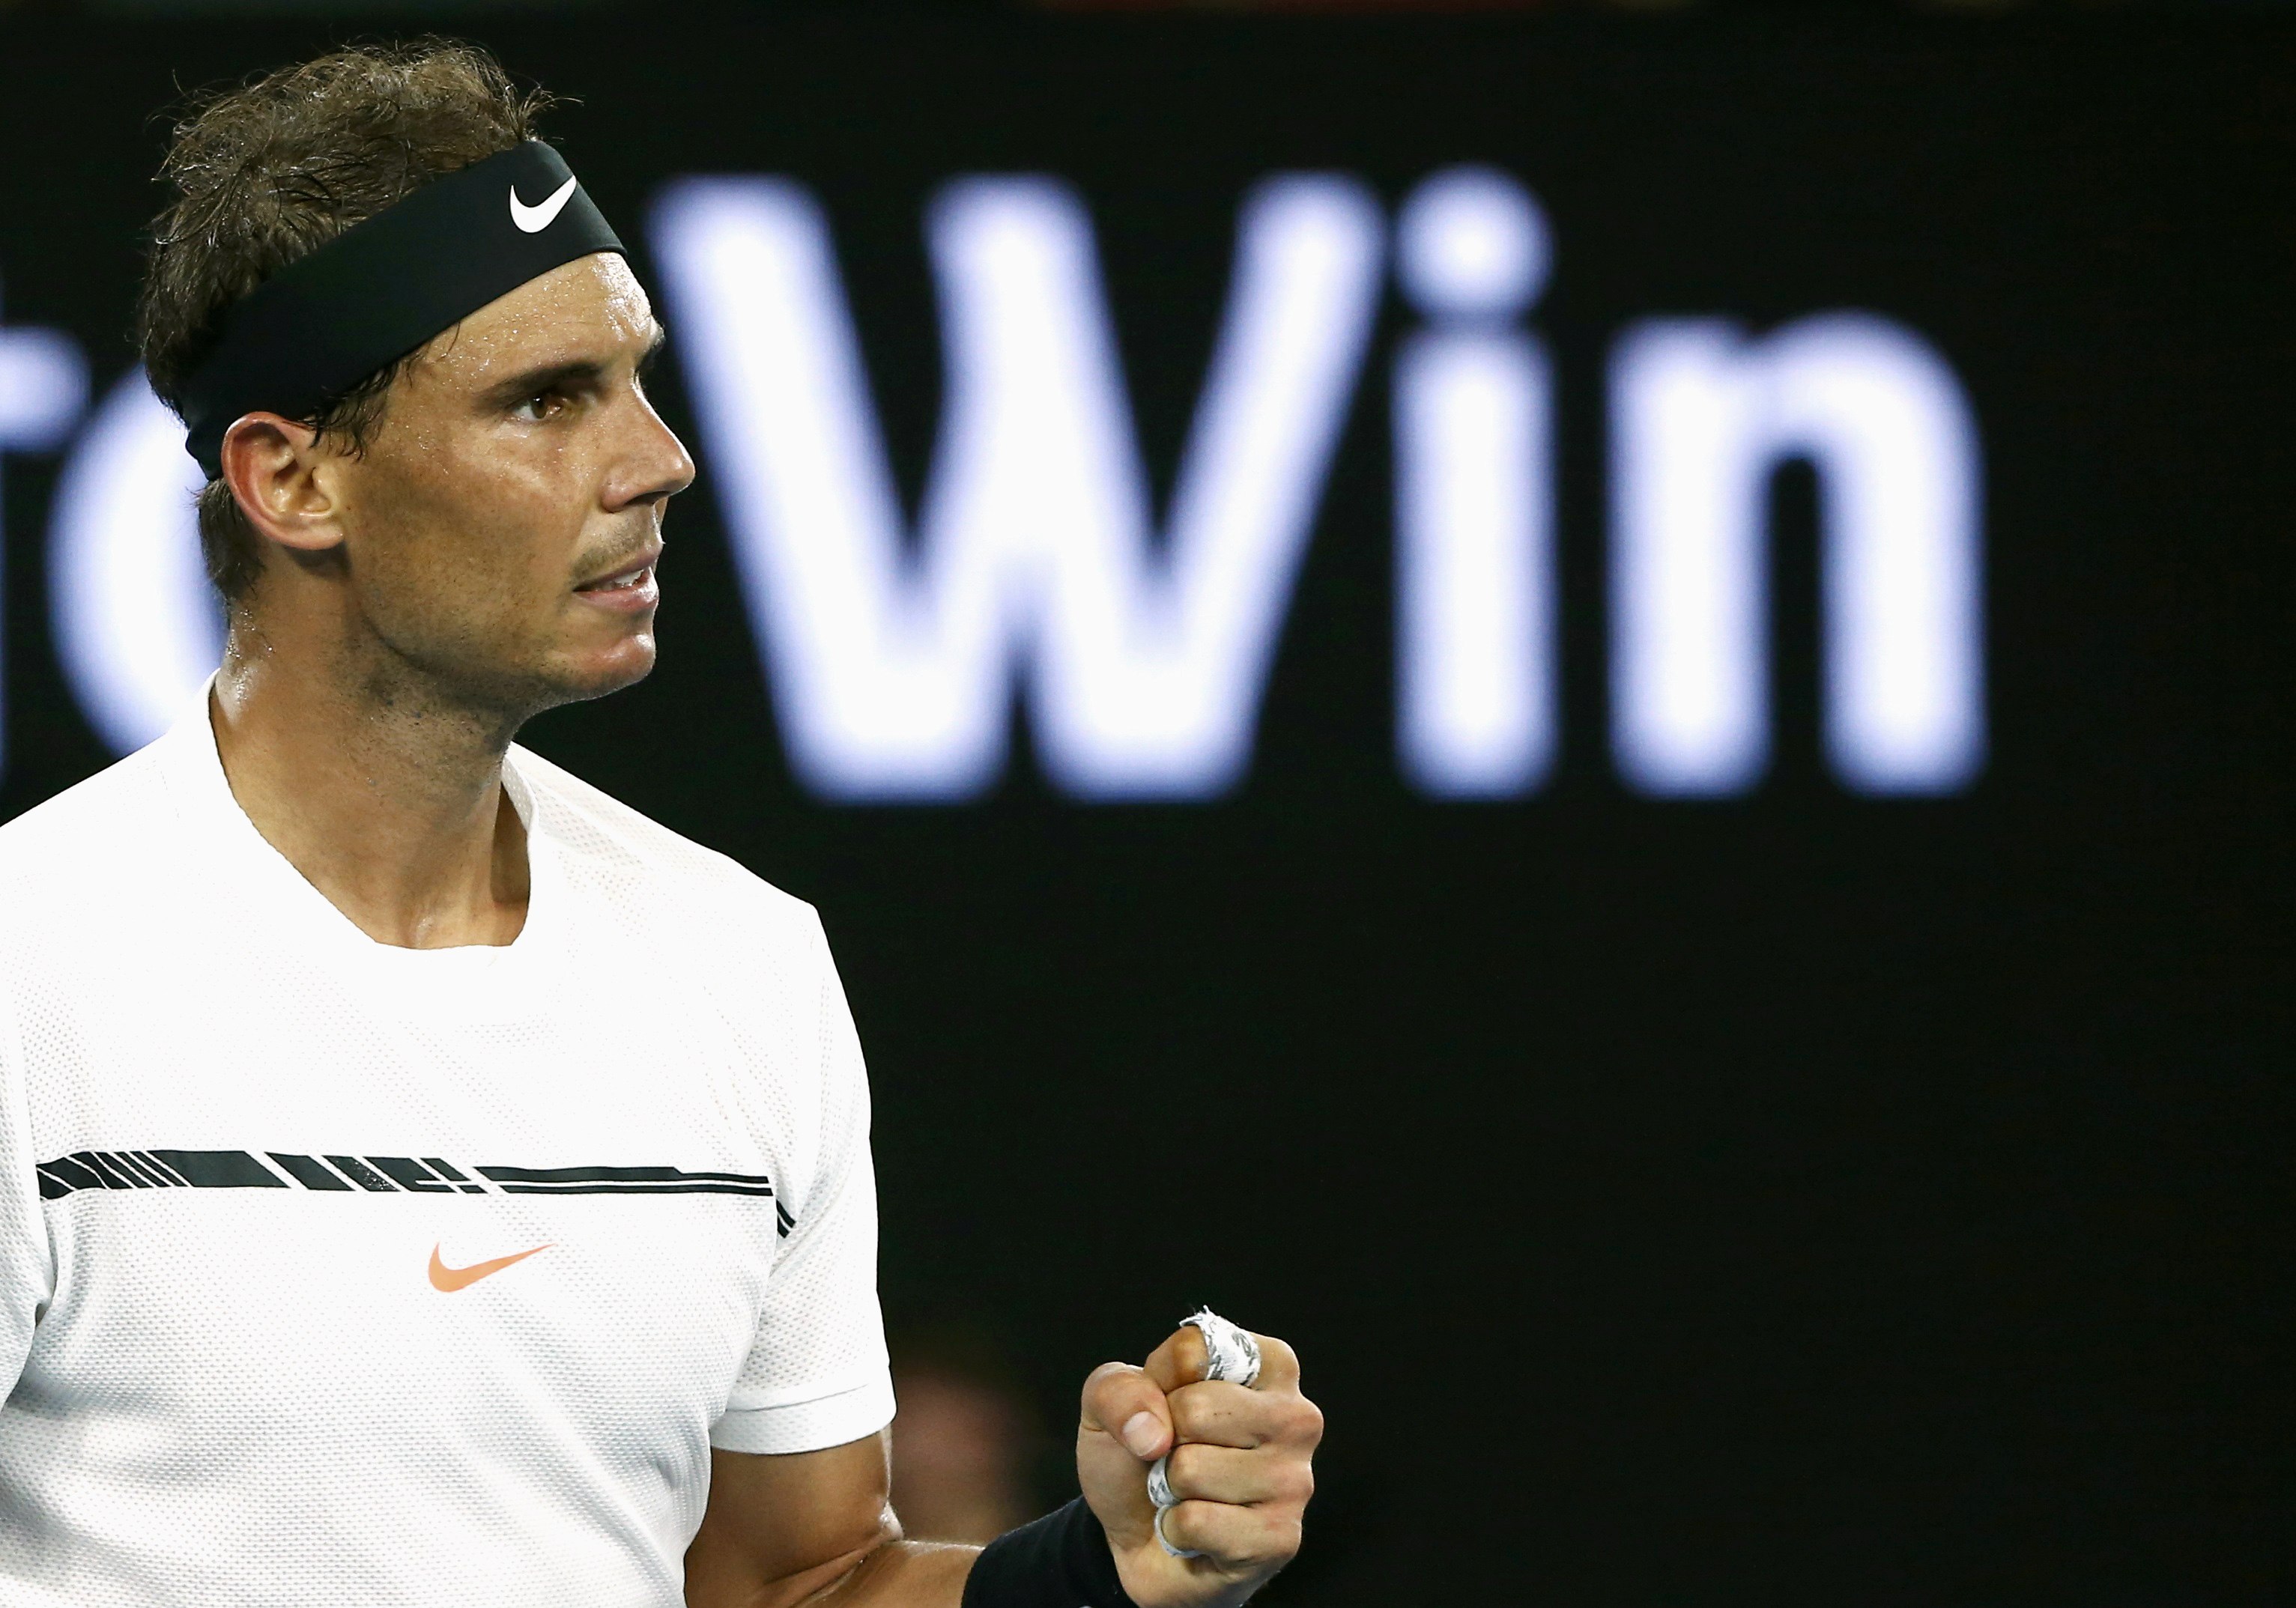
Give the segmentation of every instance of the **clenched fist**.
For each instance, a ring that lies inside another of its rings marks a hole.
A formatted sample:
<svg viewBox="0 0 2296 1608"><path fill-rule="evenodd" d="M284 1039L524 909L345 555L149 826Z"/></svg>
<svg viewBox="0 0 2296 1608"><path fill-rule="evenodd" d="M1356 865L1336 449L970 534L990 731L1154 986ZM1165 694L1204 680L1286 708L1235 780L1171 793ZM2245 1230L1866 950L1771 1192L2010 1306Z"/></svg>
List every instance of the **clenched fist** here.
<svg viewBox="0 0 2296 1608"><path fill-rule="evenodd" d="M1260 1335L1261 1370L1253 1386L1207 1379L1208 1346L1199 1328L1184 1325L1139 1366L1111 1362L1093 1373L1083 1391L1077 1458L1083 1495L1106 1531L1125 1589L1140 1608L1222 1608L1241 1603L1298 1553L1304 1510L1313 1491L1312 1456L1324 1429L1321 1412L1300 1392L1298 1359L1283 1341ZM1169 1453L1166 1474L1177 1504L1164 1514L1163 1533L1173 1547L1201 1555L1177 1557L1158 1541L1146 1476L1152 1463Z"/></svg>

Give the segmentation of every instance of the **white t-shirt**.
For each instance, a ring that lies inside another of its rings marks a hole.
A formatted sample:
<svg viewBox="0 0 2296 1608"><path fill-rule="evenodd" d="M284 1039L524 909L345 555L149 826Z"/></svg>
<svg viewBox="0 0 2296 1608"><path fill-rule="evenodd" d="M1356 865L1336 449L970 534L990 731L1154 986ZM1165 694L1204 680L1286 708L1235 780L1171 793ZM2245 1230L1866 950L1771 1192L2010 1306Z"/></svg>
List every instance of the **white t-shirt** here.
<svg viewBox="0 0 2296 1608"><path fill-rule="evenodd" d="M847 1443L886 1424L893 1409L874 1288L875 1217L865 1071L842 993L814 911L523 751L511 751L504 783L529 831L532 902L514 944L415 952L369 940L260 837L227 790L202 701L153 746L0 828L0 1606L668 1605L682 1602L682 1561L706 1501L709 1447L783 1454Z"/></svg>

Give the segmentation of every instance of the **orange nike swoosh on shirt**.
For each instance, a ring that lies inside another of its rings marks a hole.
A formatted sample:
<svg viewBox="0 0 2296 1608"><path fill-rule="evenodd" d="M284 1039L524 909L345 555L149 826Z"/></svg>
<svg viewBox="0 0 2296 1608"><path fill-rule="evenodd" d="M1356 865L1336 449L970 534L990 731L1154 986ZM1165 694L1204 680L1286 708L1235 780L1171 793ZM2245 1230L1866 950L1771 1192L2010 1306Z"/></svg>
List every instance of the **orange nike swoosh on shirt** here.
<svg viewBox="0 0 2296 1608"><path fill-rule="evenodd" d="M440 1259L439 1243L435 1243L429 1267L429 1279L433 1287L443 1292L456 1292L552 1246L550 1243L519 1252L457 1268L448 1268Z"/></svg>

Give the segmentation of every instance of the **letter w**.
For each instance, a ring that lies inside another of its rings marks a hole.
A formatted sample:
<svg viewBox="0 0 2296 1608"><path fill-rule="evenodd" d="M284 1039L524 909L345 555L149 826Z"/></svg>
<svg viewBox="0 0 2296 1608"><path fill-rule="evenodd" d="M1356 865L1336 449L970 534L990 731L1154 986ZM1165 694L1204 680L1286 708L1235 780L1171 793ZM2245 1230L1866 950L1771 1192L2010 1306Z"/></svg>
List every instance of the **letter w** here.
<svg viewBox="0 0 2296 1608"><path fill-rule="evenodd" d="M1369 195L1342 178L1290 175L1263 184L1244 205L1229 305L1180 467L1160 552L1085 209L1073 192L1048 177L964 177L945 187L928 214L946 349L943 424L913 547L904 540L901 513L821 209L800 185L772 178L686 179L666 192L651 227L712 474L794 768L813 791L840 799L956 799L980 792L1002 770L1015 672L1024 669L1037 747L1057 785L1086 798L1205 797L1234 785L1247 766L1263 685L1375 308L1383 220Z"/></svg>

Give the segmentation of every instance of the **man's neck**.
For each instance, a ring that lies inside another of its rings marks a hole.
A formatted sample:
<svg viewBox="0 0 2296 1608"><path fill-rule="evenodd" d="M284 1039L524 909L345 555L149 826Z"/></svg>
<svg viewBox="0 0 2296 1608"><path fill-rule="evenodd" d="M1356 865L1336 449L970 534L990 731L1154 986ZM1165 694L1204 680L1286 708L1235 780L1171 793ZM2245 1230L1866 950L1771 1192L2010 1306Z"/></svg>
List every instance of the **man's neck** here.
<svg viewBox="0 0 2296 1608"><path fill-rule="evenodd" d="M516 723L454 705L402 665L309 664L307 653L282 654L250 621L234 620L209 711L231 792L260 833L354 924L379 943L416 948L508 944L523 927L529 896L526 832L501 784L502 761Z"/></svg>

